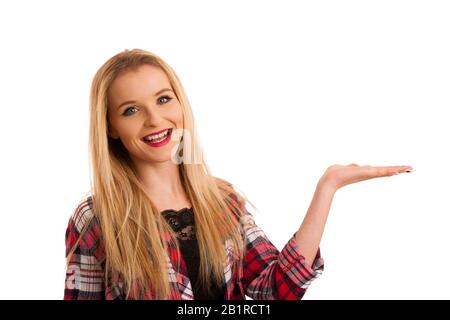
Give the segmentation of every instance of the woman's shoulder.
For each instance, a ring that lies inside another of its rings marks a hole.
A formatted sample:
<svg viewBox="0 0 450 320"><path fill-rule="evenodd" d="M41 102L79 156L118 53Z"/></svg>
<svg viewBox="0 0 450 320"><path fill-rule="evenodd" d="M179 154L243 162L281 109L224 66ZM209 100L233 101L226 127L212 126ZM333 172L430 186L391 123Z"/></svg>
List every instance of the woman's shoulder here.
<svg viewBox="0 0 450 320"><path fill-rule="evenodd" d="M241 190L234 184L222 178L214 177L214 178L219 189L224 195L225 193L225 198L226 202L232 206L233 209L238 208L239 210L238 216L244 216L248 211L246 206L248 202L250 204L253 206Z"/></svg>
<svg viewBox="0 0 450 320"><path fill-rule="evenodd" d="M93 200L92 195L89 193L82 197L69 219L68 225L66 231L66 245L68 251L78 243L82 251L86 253L90 252L96 255L99 254L100 245L102 236L100 225L97 218L94 214L93 205Z"/></svg>
<svg viewBox="0 0 450 320"><path fill-rule="evenodd" d="M74 210L69 219L66 234L66 238L67 236L76 237L81 237L81 241L88 245L98 241L102 236L99 220L94 213L93 200L93 195L89 192L83 196L76 206Z"/></svg>
<svg viewBox="0 0 450 320"><path fill-rule="evenodd" d="M237 200L242 200L244 199L239 199L240 195L238 194L236 186L230 182L222 178L217 177L213 177L216 184L220 191L226 194L227 196Z"/></svg>
<svg viewBox="0 0 450 320"><path fill-rule="evenodd" d="M89 193L84 195L78 203L75 209L70 217L69 222L73 223L74 228L80 233L85 229L88 224L93 222L92 221L94 217L93 208L92 195Z"/></svg>

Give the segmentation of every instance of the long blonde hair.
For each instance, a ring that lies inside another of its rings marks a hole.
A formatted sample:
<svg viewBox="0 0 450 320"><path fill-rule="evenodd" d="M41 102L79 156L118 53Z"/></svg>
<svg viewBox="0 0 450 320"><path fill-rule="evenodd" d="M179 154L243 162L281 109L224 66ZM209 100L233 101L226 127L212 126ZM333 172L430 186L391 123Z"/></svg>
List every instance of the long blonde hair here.
<svg viewBox="0 0 450 320"><path fill-rule="evenodd" d="M179 166L181 180L194 210L196 233L200 254L199 281L208 292L213 281L222 287L224 280L224 265L226 258L224 247L225 240L231 241L235 255L241 259L245 248L239 218L245 209L243 205L248 201L244 194L235 192L233 185L224 180L212 176L199 146L191 108L179 78L169 65L155 54L139 49L124 51L112 57L102 65L95 75L92 84L90 98L90 118L89 149L91 165L91 186L94 215L100 223L105 251L105 284L114 279L120 278L126 288L126 297L138 297L145 290L152 290L155 299L167 299L171 290L169 282L167 266L167 248L161 234L170 234L171 241L179 253L179 245L174 232L148 197L136 172L127 151L119 139L115 140L108 137L108 91L112 83L120 72L136 68L143 64L148 64L159 67L167 76L174 92L182 107L184 128L190 135L184 136L180 144L182 151L182 144L188 142L195 155L201 154L201 161L192 163L184 160Z"/></svg>

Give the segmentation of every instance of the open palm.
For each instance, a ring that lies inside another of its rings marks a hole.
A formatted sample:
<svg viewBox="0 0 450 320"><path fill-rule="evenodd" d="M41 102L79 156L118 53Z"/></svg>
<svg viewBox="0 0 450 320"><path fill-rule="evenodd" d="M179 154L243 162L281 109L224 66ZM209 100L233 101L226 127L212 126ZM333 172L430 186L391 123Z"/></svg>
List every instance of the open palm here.
<svg viewBox="0 0 450 320"><path fill-rule="evenodd" d="M353 163L348 165L333 165L328 167L322 178L323 179L336 190L346 185L374 178L392 176L398 174L412 171L412 166L371 166L367 165L361 166Z"/></svg>

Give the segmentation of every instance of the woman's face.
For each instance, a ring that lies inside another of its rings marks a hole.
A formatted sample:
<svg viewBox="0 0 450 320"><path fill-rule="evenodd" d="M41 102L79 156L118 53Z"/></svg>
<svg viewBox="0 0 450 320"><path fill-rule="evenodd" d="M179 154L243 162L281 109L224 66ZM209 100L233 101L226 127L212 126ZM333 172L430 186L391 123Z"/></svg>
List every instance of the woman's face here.
<svg viewBox="0 0 450 320"><path fill-rule="evenodd" d="M136 70L128 70L118 76L113 82L108 93L109 102L108 117L110 125L110 137L114 139L120 139L127 150L134 163L149 162L164 162L171 159L172 149L177 148L179 142L172 139L175 129L183 129L183 118L181 106L174 93L166 75L160 68L145 63ZM167 136L158 136L158 132L167 133Z"/></svg>

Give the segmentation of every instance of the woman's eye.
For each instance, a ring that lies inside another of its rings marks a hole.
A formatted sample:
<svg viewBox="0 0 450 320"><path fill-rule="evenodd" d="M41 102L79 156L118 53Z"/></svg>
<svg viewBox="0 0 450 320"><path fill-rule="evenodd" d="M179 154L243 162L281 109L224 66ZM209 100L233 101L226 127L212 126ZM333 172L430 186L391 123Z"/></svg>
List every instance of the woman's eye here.
<svg viewBox="0 0 450 320"><path fill-rule="evenodd" d="M163 96L159 98L158 101L159 104L165 104L169 102L169 101L173 99L169 96ZM122 115L127 116L128 116L132 114L136 112L131 112L129 111L134 109L136 110L138 109L134 106L131 106L127 108Z"/></svg>
<svg viewBox="0 0 450 320"><path fill-rule="evenodd" d="M165 102L163 102L163 104L169 102L172 98L168 96L163 96L159 98L159 102L160 101L163 99L167 99L167 101Z"/></svg>
<svg viewBox="0 0 450 320"><path fill-rule="evenodd" d="M131 114L136 113L134 112L129 112L129 111L137 108L133 106L128 108L124 111L123 115L126 116L130 115Z"/></svg>

